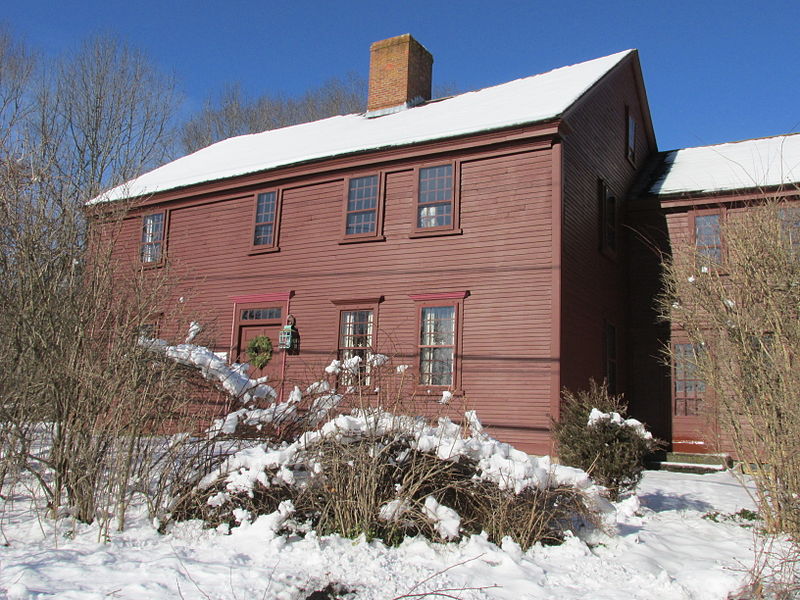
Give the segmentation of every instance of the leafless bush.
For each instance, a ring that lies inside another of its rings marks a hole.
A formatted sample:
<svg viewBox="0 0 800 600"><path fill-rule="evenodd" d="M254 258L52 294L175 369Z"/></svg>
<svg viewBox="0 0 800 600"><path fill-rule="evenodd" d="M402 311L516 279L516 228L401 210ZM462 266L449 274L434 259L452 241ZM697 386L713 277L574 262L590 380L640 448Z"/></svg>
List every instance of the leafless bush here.
<svg viewBox="0 0 800 600"><path fill-rule="evenodd" d="M515 491L481 478L477 462L465 456L445 458L415 448L413 435L398 431L390 433L382 432L325 436L305 447L286 463L266 469L249 492L230 488L223 476L208 488L196 488L173 512L174 519L201 518L210 526L236 525L245 513L250 518L279 511L287 501L291 502L293 520L285 526L295 531L308 527L320 534L338 534L350 537L379 538L390 544L397 544L410 535L423 535L433 540L446 541L465 535L485 532L491 541L499 544L506 535L526 549L536 543L560 543L565 532L597 523L580 492L573 488L547 487ZM453 520L443 527L442 518Z"/></svg>
<svg viewBox="0 0 800 600"><path fill-rule="evenodd" d="M176 443L165 436L168 424L186 416L188 392L184 376L174 363L158 359L136 344L143 326L154 323L159 312L167 319L172 308L163 306L175 283L168 268L143 271L135 259L132 264L115 258L115 243L126 207L120 204L88 212L83 204L106 187L116 184L163 158L173 106L172 83L152 69L141 55L114 40L96 38L56 65L36 65L29 53L4 33L0 37L0 122L4 126L0 143L0 285L0 363L0 481L6 492L22 473L35 479L54 516L65 512L83 521L100 520L104 532L112 525L123 527L128 506L135 493L152 494L151 477Z"/></svg>
<svg viewBox="0 0 800 600"><path fill-rule="evenodd" d="M688 368L695 369L707 387L702 413L712 422L719 422L746 470L751 473L756 484L759 510L770 532L784 531L800 539L800 373L796 363L800 350L800 257L798 253L798 209L783 202L771 201L762 205L746 207L745 211L729 211L729 217L721 224L721 236L725 243L725 252L720 263L710 261L706 250L685 242L674 245L673 258L665 264L665 292L660 301L661 313L687 334L692 346L692 353L672 357Z"/></svg>

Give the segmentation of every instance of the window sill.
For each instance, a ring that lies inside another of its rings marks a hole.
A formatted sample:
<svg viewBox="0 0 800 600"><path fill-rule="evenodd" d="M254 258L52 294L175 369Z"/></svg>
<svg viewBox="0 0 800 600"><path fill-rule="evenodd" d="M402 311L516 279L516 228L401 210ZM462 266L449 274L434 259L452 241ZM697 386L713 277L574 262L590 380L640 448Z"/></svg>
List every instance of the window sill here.
<svg viewBox="0 0 800 600"><path fill-rule="evenodd" d="M342 245L351 244L363 243L370 242L381 242L386 240L386 236L380 235L378 236L350 237L346 237L339 240L338 244Z"/></svg>
<svg viewBox="0 0 800 600"><path fill-rule="evenodd" d="M418 384L415 387L416 396L438 401L438 400L443 392L447 391L451 392L453 398L460 398L465 395L464 390L460 388L456 389L451 389L451 387L445 385L441 386Z"/></svg>
<svg viewBox="0 0 800 600"><path fill-rule="evenodd" d="M277 247L272 247L268 248L261 249L253 248L247 253L250 256L264 254L279 252L281 248Z"/></svg>
<svg viewBox="0 0 800 600"><path fill-rule="evenodd" d="M456 229L436 230L417 230L409 234L408 237L412 239L434 237L442 236L457 235L461 235L463 232L461 228Z"/></svg>
<svg viewBox="0 0 800 600"><path fill-rule="evenodd" d="M148 263L140 263L142 270L150 270L159 269L164 267L166 263L162 260L163 261Z"/></svg>

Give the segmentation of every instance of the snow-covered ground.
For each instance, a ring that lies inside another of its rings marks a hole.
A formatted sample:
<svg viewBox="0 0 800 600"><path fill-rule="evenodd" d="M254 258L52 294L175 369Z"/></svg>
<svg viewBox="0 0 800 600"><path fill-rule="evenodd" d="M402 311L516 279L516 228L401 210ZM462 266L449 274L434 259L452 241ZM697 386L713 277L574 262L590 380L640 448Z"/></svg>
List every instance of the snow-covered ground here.
<svg viewBox="0 0 800 600"><path fill-rule="evenodd" d="M378 543L332 537L282 538L273 534L269 516L232 530L230 536L203 529L198 522L181 523L167 535L159 535L143 517L105 543L98 541L97 527L87 526L67 531L37 517L27 501L6 502L1 521L0 598L119 599L262 599L301 600L333 581L355 592L352 598L391 600L410 593L419 598L424 591L449 590L450 596L464 600L493 598L512 600L535 599L723 599L740 585L753 561L754 532L732 521L703 519L703 515L715 511L726 514L754 506L746 491L729 472L702 475L647 472L636 494L616 504L618 535L593 539L591 546L574 537L557 547L535 547L524 553L512 542L498 547L479 536L449 544L435 544L422 539L408 539L397 549Z"/></svg>

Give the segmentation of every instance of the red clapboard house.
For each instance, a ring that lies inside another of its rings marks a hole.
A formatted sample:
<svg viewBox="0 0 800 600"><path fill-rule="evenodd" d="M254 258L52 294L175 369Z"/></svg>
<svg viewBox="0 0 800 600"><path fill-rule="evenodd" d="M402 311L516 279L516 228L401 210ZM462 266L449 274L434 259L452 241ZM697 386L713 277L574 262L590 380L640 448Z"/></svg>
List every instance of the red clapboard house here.
<svg viewBox="0 0 800 600"><path fill-rule="evenodd" d="M119 255L152 268L169 261L179 272L188 308L201 315L218 349L237 359L255 335L270 335L276 348L279 329L292 317L301 340L299 352L289 355L280 350L269 366L274 381L307 381L335 356L349 357L368 347L410 364L418 397L434 401L450 390L458 402L475 409L492 434L529 452L550 452L550 418L558 418L560 388L584 389L590 377L608 380L613 391L626 392L630 377L625 346L629 343L627 241L620 224L634 181L657 150L637 52L631 50L454 97L431 100L432 55L408 34L372 44L367 113L342 116L225 140L163 166L107 193L100 201L138 198L120 233ZM652 420L662 436L669 423Z"/></svg>

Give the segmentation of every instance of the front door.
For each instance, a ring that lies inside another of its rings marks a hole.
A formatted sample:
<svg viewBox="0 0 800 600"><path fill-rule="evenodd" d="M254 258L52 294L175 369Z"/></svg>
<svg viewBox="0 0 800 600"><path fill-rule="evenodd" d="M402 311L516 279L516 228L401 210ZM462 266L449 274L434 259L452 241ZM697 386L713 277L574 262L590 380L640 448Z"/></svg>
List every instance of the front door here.
<svg viewBox="0 0 800 600"><path fill-rule="evenodd" d="M272 343L272 357L268 364L259 370L251 365L248 374L251 379L268 376L268 383L277 389L281 378L282 357L283 351L278 349L278 337L282 326L276 324L272 325L239 325L237 362L243 363L248 361L247 348L250 341L259 336L268 336Z"/></svg>

